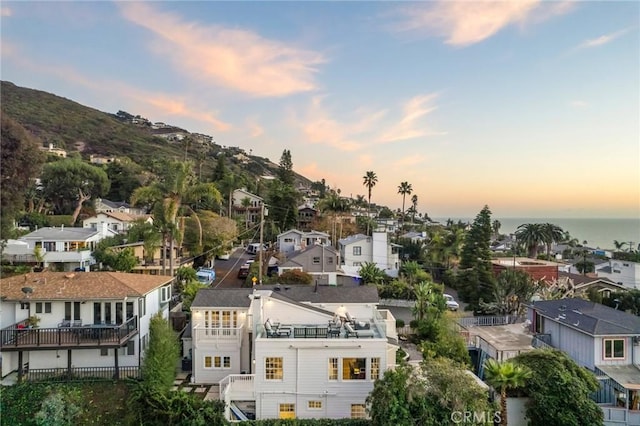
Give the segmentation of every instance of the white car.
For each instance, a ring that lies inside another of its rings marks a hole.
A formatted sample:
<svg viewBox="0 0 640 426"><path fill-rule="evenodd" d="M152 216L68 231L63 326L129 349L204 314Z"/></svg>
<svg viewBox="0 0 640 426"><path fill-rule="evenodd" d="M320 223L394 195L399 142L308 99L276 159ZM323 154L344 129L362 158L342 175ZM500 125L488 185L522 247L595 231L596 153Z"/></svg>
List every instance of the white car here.
<svg viewBox="0 0 640 426"><path fill-rule="evenodd" d="M452 295L447 294L443 294L444 299L445 298L447 309L448 309L452 311L456 311L459 309L459 305L457 301L456 302Z"/></svg>

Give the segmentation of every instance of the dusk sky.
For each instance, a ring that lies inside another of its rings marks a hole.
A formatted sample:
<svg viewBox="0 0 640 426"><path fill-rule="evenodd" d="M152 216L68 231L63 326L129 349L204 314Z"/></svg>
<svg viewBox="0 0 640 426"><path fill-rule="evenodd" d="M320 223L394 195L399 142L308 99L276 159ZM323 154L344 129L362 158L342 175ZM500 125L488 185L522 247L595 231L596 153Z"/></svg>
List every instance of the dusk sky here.
<svg viewBox="0 0 640 426"><path fill-rule="evenodd" d="M409 182L418 198L418 210L434 217L473 217L488 203L495 217L640 217L640 2L547 2L525 0L514 2L72 2L1 2L1 78L21 86L47 91L111 114L121 110L212 136L218 145L237 146L277 163L284 149L290 149L295 171L313 180L322 180L345 195L367 195L362 179L367 170L375 171L379 180L372 193L372 202L395 208L401 207L400 182Z"/></svg>

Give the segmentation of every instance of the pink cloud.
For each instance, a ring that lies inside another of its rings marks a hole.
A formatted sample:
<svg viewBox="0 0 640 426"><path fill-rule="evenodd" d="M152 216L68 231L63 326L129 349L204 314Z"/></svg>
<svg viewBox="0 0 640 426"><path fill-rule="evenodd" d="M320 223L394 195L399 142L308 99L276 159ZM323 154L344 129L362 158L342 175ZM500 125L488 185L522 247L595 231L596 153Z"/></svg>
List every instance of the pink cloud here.
<svg viewBox="0 0 640 426"><path fill-rule="evenodd" d="M8 7L0 7L0 16L3 17L8 17L12 16L12 10Z"/></svg>
<svg viewBox="0 0 640 426"><path fill-rule="evenodd" d="M506 27L513 24L524 24L528 22L539 22L554 16L566 13L571 9L571 3L562 1L558 4L544 3L539 0L515 0L511 1L440 1L426 4L422 3L402 9L403 18L401 22L395 26L395 31L406 32L423 32L445 38L445 43L456 46L468 46L482 41L494 35Z"/></svg>
<svg viewBox="0 0 640 426"><path fill-rule="evenodd" d="M320 53L290 46L282 42L266 39L251 31L225 28L220 26L205 26L184 20L179 16L171 13L159 11L148 3L136 2L120 2L119 5L123 15L126 19L151 31L156 38L152 45L155 52L169 59L179 71L186 71L191 78L197 78L255 96L266 97L276 97L315 90L317 86L315 79L316 67L326 61Z"/></svg>
<svg viewBox="0 0 640 426"><path fill-rule="evenodd" d="M412 139L423 136L439 134L444 133L431 131L422 120L437 108L434 103L438 96L437 94L414 96L403 105L403 114L399 121L389 127L378 140L379 143L386 143Z"/></svg>

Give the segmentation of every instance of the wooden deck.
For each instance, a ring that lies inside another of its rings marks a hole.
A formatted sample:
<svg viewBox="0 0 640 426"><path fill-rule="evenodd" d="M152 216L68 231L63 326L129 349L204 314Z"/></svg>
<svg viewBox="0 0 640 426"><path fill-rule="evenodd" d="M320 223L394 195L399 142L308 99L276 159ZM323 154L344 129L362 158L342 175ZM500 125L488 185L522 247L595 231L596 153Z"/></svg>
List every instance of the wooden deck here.
<svg viewBox="0 0 640 426"><path fill-rule="evenodd" d="M75 327L41 328L6 328L0 331L0 350L7 351L40 350L86 348L115 347L123 346L128 340L138 332L137 325L137 316L120 325L106 326L102 325Z"/></svg>

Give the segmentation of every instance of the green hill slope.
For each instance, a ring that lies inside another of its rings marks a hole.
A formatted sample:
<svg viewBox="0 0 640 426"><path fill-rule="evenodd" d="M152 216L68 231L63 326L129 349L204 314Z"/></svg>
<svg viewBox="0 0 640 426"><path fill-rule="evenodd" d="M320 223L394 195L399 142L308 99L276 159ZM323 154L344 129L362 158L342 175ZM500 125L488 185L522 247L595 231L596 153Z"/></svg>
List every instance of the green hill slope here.
<svg viewBox="0 0 640 426"><path fill-rule="evenodd" d="M163 158L180 159L185 158L185 144L179 141L173 142L154 135L150 126L133 124L119 119L116 115L103 112L47 92L21 87L6 81L0 81L0 103L2 112L16 121L41 140L45 145L51 143L70 152L78 152L87 160L90 154L120 157L126 157L147 168L155 161ZM187 148L187 158L202 164L202 178L209 176L215 164L217 156L222 152L229 158L228 166L231 172L255 177L262 175L275 175L278 166L267 159L246 154L242 149L233 147L223 148L219 145L210 143L202 144L192 141ZM250 159L243 161L234 160L233 155L243 153ZM309 180L303 176L297 175L297 181L308 184Z"/></svg>

